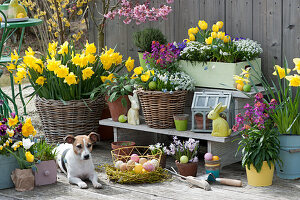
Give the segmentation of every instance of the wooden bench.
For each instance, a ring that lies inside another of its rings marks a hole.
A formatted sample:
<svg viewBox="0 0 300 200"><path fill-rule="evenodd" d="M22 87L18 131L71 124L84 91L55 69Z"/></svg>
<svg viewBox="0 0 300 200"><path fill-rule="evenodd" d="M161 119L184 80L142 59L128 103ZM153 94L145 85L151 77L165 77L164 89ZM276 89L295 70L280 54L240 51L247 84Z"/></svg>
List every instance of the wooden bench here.
<svg viewBox="0 0 300 200"><path fill-rule="evenodd" d="M210 135L212 134L206 133L197 133L190 131L176 131L176 129L154 129L149 127L145 124L137 125L133 125L126 123L115 122L111 119L104 119L99 121L99 125L109 126L113 127L114 135L114 141L118 141L119 136L123 133L124 130L134 130L138 134L142 134L145 138L147 133L163 134L164 135L184 137L188 138L192 138L200 140L207 140L207 152L211 152L214 155L218 155L220 158L222 167L232 164L241 160L240 154L235 155L238 148L238 141L239 135L235 133L228 137L214 137Z"/></svg>

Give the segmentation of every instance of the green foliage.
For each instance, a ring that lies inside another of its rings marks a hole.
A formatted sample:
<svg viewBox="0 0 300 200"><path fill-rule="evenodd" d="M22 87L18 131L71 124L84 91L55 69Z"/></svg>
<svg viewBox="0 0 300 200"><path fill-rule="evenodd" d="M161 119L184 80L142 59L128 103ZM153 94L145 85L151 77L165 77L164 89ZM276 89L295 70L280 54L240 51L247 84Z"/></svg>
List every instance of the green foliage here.
<svg viewBox="0 0 300 200"><path fill-rule="evenodd" d="M34 155L37 160L43 161L54 160L57 153L54 149L56 147L53 145L47 144L47 142L43 139L41 139L39 143L38 141L34 146Z"/></svg>
<svg viewBox="0 0 300 200"><path fill-rule="evenodd" d="M25 153L25 149L23 148L18 148L18 150L14 152L9 149L6 150L15 157L18 163L19 167L19 169L29 169L35 167L35 164L33 163L28 162L26 159Z"/></svg>
<svg viewBox="0 0 300 200"><path fill-rule="evenodd" d="M159 29L151 28L150 28L143 29L145 30L135 32L133 36L133 40L135 45L143 52L148 51L146 52L151 52L151 49L152 41L157 41L161 44L166 44L167 42L167 40L165 36Z"/></svg>
<svg viewBox="0 0 300 200"><path fill-rule="evenodd" d="M251 127L243 136L239 143L238 152L242 147L242 163L243 167L247 166L249 170L252 163L258 173L260 172L264 161L268 161L267 162L271 169L271 163L275 164L276 160L280 165L279 151L280 153L280 144L277 131L275 128L271 129L263 129L259 130L255 127ZM265 126L272 126L273 122L274 121L270 120L265 122Z"/></svg>

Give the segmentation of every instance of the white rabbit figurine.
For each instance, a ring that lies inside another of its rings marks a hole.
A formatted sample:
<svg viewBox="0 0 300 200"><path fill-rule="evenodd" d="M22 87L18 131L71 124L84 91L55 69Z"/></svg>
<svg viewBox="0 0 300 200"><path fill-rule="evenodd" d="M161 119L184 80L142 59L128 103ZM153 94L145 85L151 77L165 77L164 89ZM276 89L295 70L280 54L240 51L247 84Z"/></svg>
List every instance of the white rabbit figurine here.
<svg viewBox="0 0 300 200"><path fill-rule="evenodd" d="M220 116L219 114L224 111L227 107L228 106L222 106L222 103L220 103L208 114L208 118L213 120L213 129L211 134L212 136L221 137L228 137L231 133L231 129L229 129L229 126L227 121L221 117Z"/></svg>
<svg viewBox="0 0 300 200"><path fill-rule="evenodd" d="M128 123L134 125L138 125L140 124L139 115L139 111L140 107L139 106L139 102L138 97L136 92L135 91L133 96L129 95L128 96L129 99L131 103L131 108L129 110L127 115L128 119Z"/></svg>

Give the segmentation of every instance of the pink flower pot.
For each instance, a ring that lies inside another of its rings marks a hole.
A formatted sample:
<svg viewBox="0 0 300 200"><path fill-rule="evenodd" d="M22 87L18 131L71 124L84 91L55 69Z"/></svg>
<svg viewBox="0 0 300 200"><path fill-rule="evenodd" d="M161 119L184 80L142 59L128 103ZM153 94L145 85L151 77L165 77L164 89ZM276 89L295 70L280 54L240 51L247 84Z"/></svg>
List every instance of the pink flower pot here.
<svg viewBox="0 0 300 200"><path fill-rule="evenodd" d="M55 161L54 160L51 160L47 161L42 161L41 163L37 164L36 163L37 169L34 173L35 181L35 186L39 186L51 184L55 183L57 180L57 166Z"/></svg>

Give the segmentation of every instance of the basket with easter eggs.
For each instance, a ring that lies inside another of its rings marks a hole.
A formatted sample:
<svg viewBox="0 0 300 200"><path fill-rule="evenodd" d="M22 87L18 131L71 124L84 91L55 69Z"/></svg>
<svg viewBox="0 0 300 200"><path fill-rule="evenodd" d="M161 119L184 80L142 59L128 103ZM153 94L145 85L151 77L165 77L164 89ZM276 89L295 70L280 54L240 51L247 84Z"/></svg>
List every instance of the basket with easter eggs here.
<svg viewBox="0 0 300 200"><path fill-rule="evenodd" d="M135 146L133 147L124 147L120 149L116 149L111 151L113 161L114 165L105 165L105 170L107 175L110 180L119 183L123 184L144 183L152 183L161 182L168 179L171 176L165 170L159 167L162 152L158 150L156 154L152 154L151 150L147 147L139 146ZM126 148L130 148L130 154L124 155L118 155L117 152L121 150L126 150Z"/></svg>

